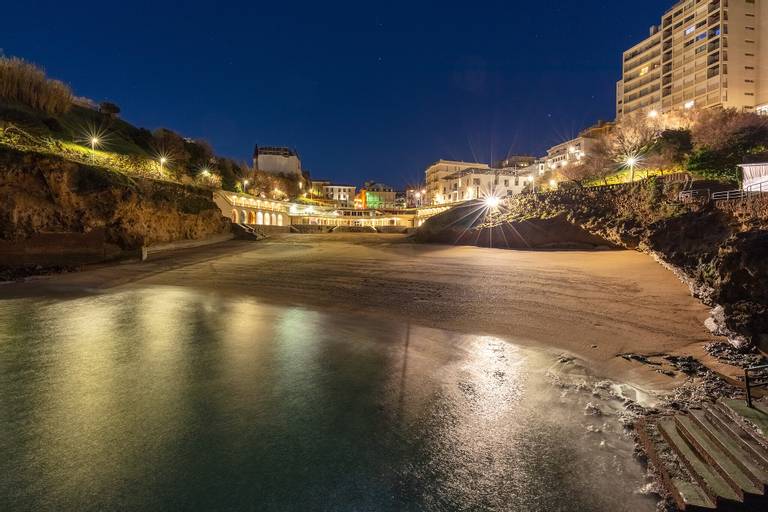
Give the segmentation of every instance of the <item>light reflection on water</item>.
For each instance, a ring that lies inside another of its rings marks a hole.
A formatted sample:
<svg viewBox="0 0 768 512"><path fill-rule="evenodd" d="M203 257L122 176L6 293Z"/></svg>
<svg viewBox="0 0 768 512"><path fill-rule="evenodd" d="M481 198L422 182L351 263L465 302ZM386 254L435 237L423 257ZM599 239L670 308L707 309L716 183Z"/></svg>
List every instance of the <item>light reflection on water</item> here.
<svg viewBox="0 0 768 512"><path fill-rule="evenodd" d="M631 459L631 442L615 432L589 433L586 426L611 420L584 417L583 409L588 397L571 393L564 395L545 378L554 356L487 337L463 335L368 317L329 315L301 308L275 308L250 298L228 297L169 286L66 299L0 300L0 510L378 510L651 511L655 502L634 493L643 483L640 469Z"/></svg>

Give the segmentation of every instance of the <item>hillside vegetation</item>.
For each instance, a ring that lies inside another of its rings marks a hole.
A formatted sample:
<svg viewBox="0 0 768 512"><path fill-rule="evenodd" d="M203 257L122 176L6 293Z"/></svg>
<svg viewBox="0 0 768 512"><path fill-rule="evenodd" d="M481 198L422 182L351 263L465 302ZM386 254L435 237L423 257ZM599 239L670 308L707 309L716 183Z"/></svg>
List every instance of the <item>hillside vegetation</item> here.
<svg viewBox="0 0 768 512"><path fill-rule="evenodd" d="M766 158L768 151L768 116L738 112L732 109L707 109L672 112L663 114L640 112L626 116L617 122L613 129L594 139L588 152L576 163L551 172L557 181L574 183L579 186L595 186L631 182L644 178L676 172L687 172L695 177L717 180L735 185L740 179L739 165L755 158Z"/></svg>
<svg viewBox="0 0 768 512"><path fill-rule="evenodd" d="M203 140L187 138L167 128L160 128L153 131L135 126L119 118L120 108L112 102L96 103L87 99L75 97L68 86L59 81L48 78L42 69L21 59L0 57L0 145L27 152L36 152L59 156L72 161L134 176L234 191L243 191L247 187L250 193L276 199L294 197L300 193L299 178L254 173L247 164L216 155L210 144Z"/></svg>

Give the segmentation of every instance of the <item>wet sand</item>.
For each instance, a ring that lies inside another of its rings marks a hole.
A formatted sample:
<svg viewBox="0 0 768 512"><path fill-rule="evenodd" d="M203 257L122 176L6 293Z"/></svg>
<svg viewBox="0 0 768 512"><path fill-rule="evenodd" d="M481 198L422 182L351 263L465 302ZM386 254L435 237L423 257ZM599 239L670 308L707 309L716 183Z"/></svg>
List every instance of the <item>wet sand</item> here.
<svg viewBox="0 0 768 512"><path fill-rule="evenodd" d="M81 292L154 285L192 287L199 290L256 297L270 304L304 306L360 316L360 321L381 317L468 334L498 336L517 343L567 352L586 360L595 373L648 389L668 390L680 381L618 357L622 353L654 354L694 350L713 339L703 326L709 310L691 296L686 286L646 255L628 251L568 252L530 252L415 244L400 235L284 235L265 242L234 242L164 255L148 262L112 266L25 283L0 287L0 297Z"/></svg>

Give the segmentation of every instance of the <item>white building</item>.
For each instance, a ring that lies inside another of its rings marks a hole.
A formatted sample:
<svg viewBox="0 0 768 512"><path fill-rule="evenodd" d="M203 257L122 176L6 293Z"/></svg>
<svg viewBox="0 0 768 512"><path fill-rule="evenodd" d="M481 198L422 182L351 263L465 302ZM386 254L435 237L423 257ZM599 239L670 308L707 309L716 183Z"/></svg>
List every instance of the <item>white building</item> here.
<svg viewBox="0 0 768 512"><path fill-rule="evenodd" d="M354 206L356 187L351 185L328 184L323 186L323 197L328 200L336 202L339 206L346 207L350 207Z"/></svg>
<svg viewBox="0 0 768 512"><path fill-rule="evenodd" d="M753 164L744 164L740 166L743 172L743 190L747 192L755 192L768 193L768 163L755 163Z"/></svg>
<svg viewBox="0 0 768 512"><path fill-rule="evenodd" d="M254 166L256 170L276 174L283 174L291 176L302 176L302 166L298 154L295 150L285 147L274 147L266 146L262 147L256 146L254 152Z"/></svg>
<svg viewBox="0 0 768 512"><path fill-rule="evenodd" d="M614 127L613 123L599 121L597 124L582 131L579 136L571 140L563 142L549 149L545 158L546 166L546 170L555 170L578 163L589 155L598 138L609 132Z"/></svg>
<svg viewBox="0 0 768 512"><path fill-rule="evenodd" d="M445 198L445 203L449 203L481 199L489 196L504 197L521 193L532 181L531 174L518 169L509 168L505 169L475 168L470 168L453 173L441 179L440 195Z"/></svg>
<svg viewBox="0 0 768 512"><path fill-rule="evenodd" d="M439 160L431 165L425 170L426 184L426 195L425 204L441 204L447 202L447 199L442 192L443 188L441 182L442 179L449 175L468 168L487 169L491 168L486 164L447 160Z"/></svg>

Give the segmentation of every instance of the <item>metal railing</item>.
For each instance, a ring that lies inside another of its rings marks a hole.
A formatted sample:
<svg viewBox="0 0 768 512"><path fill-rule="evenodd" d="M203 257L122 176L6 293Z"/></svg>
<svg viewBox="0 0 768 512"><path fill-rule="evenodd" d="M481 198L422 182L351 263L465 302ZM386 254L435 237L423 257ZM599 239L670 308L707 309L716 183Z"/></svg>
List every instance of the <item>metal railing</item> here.
<svg viewBox="0 0 768 512"><path fill-rule="evenodd" d="M751 185L746 189L750 193L768 193L768 180Z"/></svg>
<svg viewBox="0 0 768 512"><path fill-rule="evenodd" d="M694 189L680 192L679 196L679 200L683 202L689 202L698 199L704 199L707 201L709 200L712 194L710 189Z"/></svg>
<svg viewBox="0 0 768 512"><path fill-rule="evenodd" d="M743 199L747 197L753 193L745 190L731 190L729 191L716 192L711 195L712 200L717 201L726 201Z"/></svg>
<svg viewBox="0 0 768 512"><path fill-rule="evenodd" d="M749 408L753 408L752 391L753 388L768 387L768 365L763 365L744 369L746 393L747 397L746 400ZM762 372L761 376L753 377L752 373Z"/></svg>

